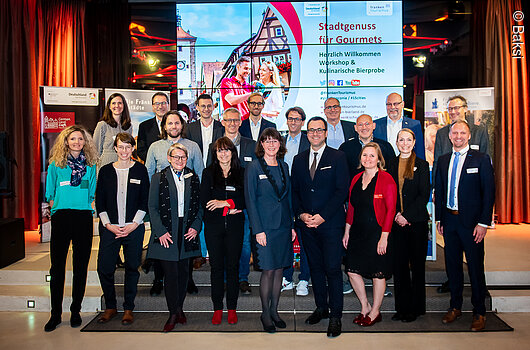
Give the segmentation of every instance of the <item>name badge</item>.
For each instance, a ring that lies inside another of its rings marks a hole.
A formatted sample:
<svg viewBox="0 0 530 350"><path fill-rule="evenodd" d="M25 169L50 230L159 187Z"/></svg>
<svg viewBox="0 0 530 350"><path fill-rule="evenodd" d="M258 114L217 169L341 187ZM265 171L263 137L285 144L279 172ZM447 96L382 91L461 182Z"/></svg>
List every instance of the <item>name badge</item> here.
<svg viewBox="0 0 530 350"><path fill-rule="evenodd" d="M416 171L417 169L417 167L414 167L413 171Z"/></svg>
<svg viewBox="0 0 530 350"><path fill-rule="evenodd" d="M70 186L70 181L62 181L61 183L60 181L60 186Z"/></svg>
<svg viewBox="0 0 530 350"><path fill-rule="evenodd" d="M251 162L252 161L252 157L244 157L244 161L249 162Z"/></svg>
<svg viewBox="0 0 530 350"><path fill-rule="evenodd" d="M383 194L374 194L374 199L382 199L383 198Z"/></svg>
<svg viewBox="0 0 530 350"><path fill-rule="evenodd" d="M260 180L265 179L267 179L267 175L263 174L260 174L259 177Z"/></svg>
<svg viewBox="0 0 530 350"><path fill-rule="evenodd" d="M141 180L137 179L130 179L130 183L137 184L141 184Z"/></svg>
<svg viewBox="0 0 530 350"><path fill-rule="evenodd" d="M188 173L184 175L184 179L186 179L193 176L193 173Z"/></svg>
<svg viewBox="0 0 530 350"><path fill-rule="evenodd" d="M233 186L226 186L226 191L236 191L236 188Z"/></svg>
<svg viewBox="0 0 530 350"><path fill-rule="evenodd" d="M466 170L468 174L478 173L478 171L479 173L478 168L469 168Z"/></svg>
<svg viewBox="0 0 530 350"><path fill-rule="evenodd" d="M471 144L470 145L470 149L477 150L479 150L479 145Z"/></svg>
<svg viewBox="0 0 530 350"><path fill-rule="evenodd" d="M320 170L322 170L331 169L332 167L331 166L328 166L320 168Z"/></svg>

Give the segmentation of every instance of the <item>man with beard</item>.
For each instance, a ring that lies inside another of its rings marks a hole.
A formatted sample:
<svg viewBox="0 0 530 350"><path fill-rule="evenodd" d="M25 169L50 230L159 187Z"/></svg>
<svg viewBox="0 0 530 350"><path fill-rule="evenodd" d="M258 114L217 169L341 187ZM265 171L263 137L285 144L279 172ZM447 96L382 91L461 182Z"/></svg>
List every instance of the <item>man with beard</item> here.
<svg viewBox="0 0 530 350"><path fill-rule="evenodd" d="M264 119L261 114L264 107L265 101L263 97L260 93L252 93L248 98L248 104L250 112L248 119L243 120L239 129L240 134L244 137L250 138L256 141L259 137L262 131L269 127L276 128L276 125L273 123Z"/></svg>

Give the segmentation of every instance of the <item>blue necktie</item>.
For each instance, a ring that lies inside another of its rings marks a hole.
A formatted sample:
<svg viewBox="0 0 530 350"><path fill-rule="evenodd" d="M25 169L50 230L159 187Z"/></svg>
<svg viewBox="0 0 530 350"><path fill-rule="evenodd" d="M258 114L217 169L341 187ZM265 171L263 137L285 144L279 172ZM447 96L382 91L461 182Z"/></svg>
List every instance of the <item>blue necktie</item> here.
<svg viewBox="0 0 530 350"><path fill-rule="evenodd" d="M457 173L457 168L458 166L460 153L458 152L454 152L455 157L454 157L452 170L451 175L450 183L449 200L449 205L452 209L453 208L455 203L454 204L455 185Z"/></svg>
<svg viewBox="0 0 530 350"><path fill-rule="evenodd" d="M179 180L180 180L180 179L182 172L180 171L175 171L176 174Z"/></svg>

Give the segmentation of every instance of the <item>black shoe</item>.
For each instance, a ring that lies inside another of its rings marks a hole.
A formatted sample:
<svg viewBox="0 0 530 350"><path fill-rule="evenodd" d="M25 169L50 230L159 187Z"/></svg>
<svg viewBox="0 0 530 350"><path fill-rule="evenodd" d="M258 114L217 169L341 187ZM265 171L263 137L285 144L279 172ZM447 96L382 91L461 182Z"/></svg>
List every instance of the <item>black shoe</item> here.
<svg viewBox="0 0 530 350"><path fill-rule="evenodd" d="M249 281L241 281L239 285L239 287L241 294L246 295L250 295L251 293L251 288L248 282Z"/></svg>
<svg viewBox="0 0 530 350"><path fill-rule="evenodd" d="M341 333L341 320L342 319L333 317L329 319L329 324L327 332L327 336L330 337L336 337L340 335Z"/></svg>
<svg viewBox="0 0 530 350"><path fill-rule="evenodd" d="M45 332L50 332L56 329L56 328L62 321L60 316L51 316L49 320L46 324L44 328Z"/></svg>
<svg viewBox="0 0 530 350"><path fill-rule="evenodd" d="M155 280L154 279L153 284L150 290L150 295L152 296L156 296L160 295L163 289L163 281L159 281Z"/></svg>
<svg viewBox="0 0 530 350"><path fill-rule="evenodd" d="M266 324L263 318L263 316L260 316L260 318L264 331L270 333L274 333L276 332L276 328L274 324L275 323L267 324Z"/></svg>
<svg viewBox="0 0 530 350"><path fill-rule="evenodd" d="M82 319L79 312L71 312L70 323L71 327L74 328L80 327L82 323Z"/></svg>
<svg viewBox="0 0 530 350"><path fill-rule="evenodd" d="M396 312L392 317L391 319L394 321L401 321L403 318L403 314L399 313L401 312Z"/></svg>
<svg viewBox="0 0 530 350"><path fill-rule="evenodd" d="M278 318L276 321L273 317L272 320L272 321L275 327L282 329L285 329L287 326L285 322L278 316Z"/></svg>
<svg viewBox="0 0 530 350"><path fill-rule="evenodd" d="M407 313L405 314L404 314L401 320L406 323L412 322L416 320L417 316L415 314L411 313Z"/></svg>
<svg viewBox="0 0 530 350"><path fill-rule="evenodd" d="M329 316L329 311L325 309L323 309L317 308L305 321L306 325L307 324L313 325L318 323L323 319L327 319Z"/></svg>
<svg viewBox="0 0 530 350"><path fill-rule="evenodd" d="M193 280L191 279L188 280L187 289L187 293L190 294L198 294L198 289Z"/></svg>
<svg viewBox="0 0 530 350"><path fill-rule="evenodd" d="M438 287L437 288L437 292L441 294L444 293L449 293L450 291L449 285L449 281L445 281L447 282L442 283L442 285Z"/></svg>

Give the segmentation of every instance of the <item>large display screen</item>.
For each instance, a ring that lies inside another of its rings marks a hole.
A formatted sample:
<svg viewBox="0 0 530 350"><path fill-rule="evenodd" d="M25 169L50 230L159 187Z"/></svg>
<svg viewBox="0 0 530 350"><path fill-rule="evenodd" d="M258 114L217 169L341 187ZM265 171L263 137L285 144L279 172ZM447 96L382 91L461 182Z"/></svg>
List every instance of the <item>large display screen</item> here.
<svg viewBox="0 0 530 350"><path fill-rule="evenodd" d="M201 92L211 93L218 103L218 114L229 105L223 95L223 79L230 79L237 75L236 62L242 55L250 58L249 74L244 76L247 85L244 89L262 92L266 98L264 115L276 123L279 129L286 129L284 112L291 106L301 106L308 116L323 115L323 103L329 97L334 97L341 101L343 119L354 120L362 113L371 114L375 119L386 115L385 98L391 92L403 93L402 1L340 1L306 2L271 2L203 3L180 1L176 4L176 92L179 102L191 104Z"/></svg>

